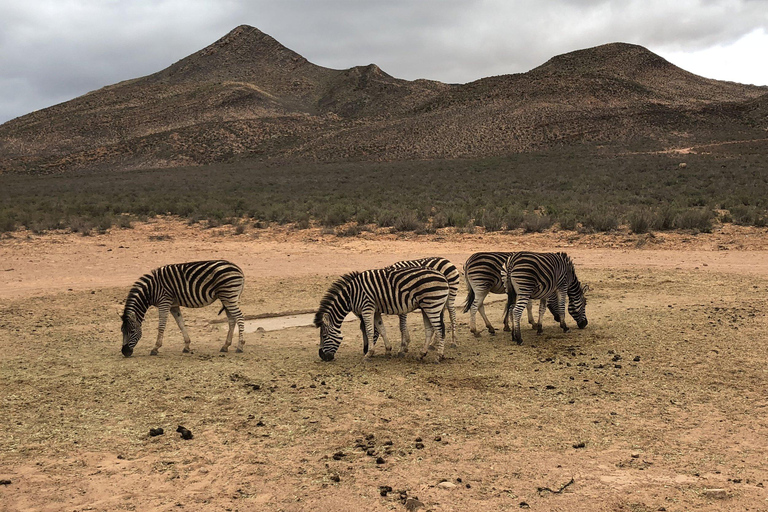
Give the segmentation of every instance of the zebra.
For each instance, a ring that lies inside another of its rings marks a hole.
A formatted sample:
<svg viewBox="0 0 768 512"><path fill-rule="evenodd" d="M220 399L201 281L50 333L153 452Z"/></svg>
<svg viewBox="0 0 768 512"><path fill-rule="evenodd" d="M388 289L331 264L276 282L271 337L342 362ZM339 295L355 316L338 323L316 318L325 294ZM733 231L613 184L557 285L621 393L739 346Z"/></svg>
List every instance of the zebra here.
<svg viewBox="0 0 768 512"><path fill-rule="evenodd" d="M186 330L180 310L180 306L194 308L210 305L217 299L221 300L222 308L219 312L226 311L229 323L229 329L226 340L220 351L227 352L232 340L236 322L239 329L239 342L236 352L242 352L244 344L244 318L239 306L239 300L244 287L244 276L242 270L235 264L222 260L180 263L162 266L140 277L131 288L126 301L124 311L121 316L123 340L122 353L125 357L131 357L134 348L142 336L142 323L149 307L156 306L159 314L157 342L149 354L156 355L162 344L168 313L172 314L183 335L184 341L184 353L190 353L190 338Z"/></svg>
<svg viewBox="0 0 768 512"><path fill-rule="evenodd" d="M388 268L400 268L421 267L434 269L443 274L448 282L449 286L449 294L446 306L448 310L451 323L451 347L456 347L456 322L455 300L458 293L458 288L460 280L460 274L455 265L445 258L439 257L427 257L422 259L400 261L392 264ZM404 313L399 316L399 322L403 343L410 343L410 336L407 327L407 317Z"/></svg>
<svg viewBox="0 0 768 512"><path fill-rule="evenodd" d="M464 267L465 278L468 290L468 294L464 306L463 313L470 312L470 330L474 335L479 337L480 333L476 326L476 312L480 313L490 334L494 335L496 331L487 318L484 307L484 300L489 293L502 294L506 293L502 276L503 270L508 258L517 253L511 252L479 252L471 255L467 260ZM537 323L533 321L532 302L527 306L528 320L534 329L541 333L541 314ZM508 312L511 304L507 302L504 308L504 331L511 331L508 320ZM557 313L556 302L552 300L547 302L546 306L551 310L556 322L560 321Z"/></svg>
<svg viewBox="0 0 768 512"><path fill-rule="evenodd" d="M437 348L439 361L444 358L444 347L445 327L443 314L450 292L450 287L444 275L436 270L420 267L401 268L387 268L347 273L335 281L322 299L313 324L320 329L320 340L319 356L324 361L332 361L342 340L341 325L346 315L351 312L360 317L364 335L364 352L366 359L373 356L377 331L382 333L381 314L405 314L418 308L422 310L426 339L421 358L426 356L433 332L438 334ZM403 356L408 350L408 343L405 339L398 355ZM384 340L386 353L391 353L391 347L385 335ZM369 351L369 339L375 341Z"/></svg>
<svg viewBox="0 0 768 512"><path fill-rule="evenodd" d="M515 304L511 310L514 326L512 337L518 344L522 343L520 321L523 310L528 306L531 299L540 299L539 320L544 311L544 300L557 300L557 309L560 325L564 332L570 331L565 322L565 301L568 296L568 312L575 320L579 329L585 328L588 324L586 313L586 296L587 286L582 286L577 277L573 262L565 252L548 253L518 252L508 257L505 266L505 287L507 291L509 305Z"/></svg>

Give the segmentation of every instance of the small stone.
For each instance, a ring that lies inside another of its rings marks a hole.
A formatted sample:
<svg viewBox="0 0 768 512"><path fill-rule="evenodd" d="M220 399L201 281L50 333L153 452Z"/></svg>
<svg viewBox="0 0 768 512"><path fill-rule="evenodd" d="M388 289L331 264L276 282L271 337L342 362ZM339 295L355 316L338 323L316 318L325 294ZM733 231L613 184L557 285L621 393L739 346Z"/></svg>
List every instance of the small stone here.
<svg viewBox="0 0 768 512"><path fill-rule="evenodd" d="M333 459L336 460L340 460L347 455L341 451L337 451L333 456Z"/></svg>
<svg viewBox="0 0 768 512"><path fill-rule="evenodd" d="M415 440L415 442L422 442L422 438L421 437L417 437Z"/></svg>
<svg viewBox="0 0 768 512"><path fill-rule="evenodd" d="M385 497L389 494L388 493L393 491L393 490L391 486L379 486L379 489L380 495Z"/></svg>
<svg viewBox="0 0 768 512"><path fill-rule="evenodd" d="M438 484L437 487L442 489L446 489L448 490L456 488L456 484L451 483L453 482L443 481Z"/></svg>
<svg viewBox="0 0 768 512"><path fill-rule="evenodd" d="M265 426L264 422L260 420L256 423L257 428L258 427L262 427Z"/></svg>
<svg viewBox="0 0 768 512"><path fill-rule="evenodd" d="M415 444L415 448L418 449L422 449L424 448L424 444L420 442L418 442Z"/></svg>
<svg viewBox="0 0 768 512"><path fill-rule="evenodd" d="M631 457L636 459L640 457L640 454L636 452L631 453Z"/></svg>
<svg viewBox="0 0 768 512"><path fill-rule="evenodd" d="M164 429L162 428L150 428L149 432L149 436L152 437L158 436L164 434Z"/></svg>
<svg viewBox="0 0 768 512"><path fill-rule="evenodd" d="M336 482L340 482L340 477L338 474L334 474L329 477L331 481Z"/></svg>
<svg viewBox="0 0 768 512"><path fill-rule="evenodd" d="M378 457L376 460L376 464L385 464L386 461L385 460L383 457Z"/></svg>
<svg viewBox="0 0 768 512"><path fill-rule="evenodd" d="M419 509L424 507L424 504L418 500L418 498L413 497L411 498L407 498L404 503L405 507L408 512L412 512Z"/></svg>
<svg viewBox="0 0 768 512"><path fill-rule="evenodd" d="M573 447L574 448L576 449L585 448L586 445L585 442L581 442L574 444Z"/></svg>
<svg viewBox="0 0 768 512"><path fill-rule="evenodd" d="M193 435L191 431L182 426L178 426L176 431L180 433L181 433L181 438L185 440L193 439Z"/></svg>
<svg viewBox="0 0 768 512"><path fill-rule="evenodd" d="M433 439L437 442L438 442L442 441L442 437L441 436L437 436Z"/></svg>
<svg viewBox="0 0 768 512"><path fill-rule="evenodd" d="M635 362L639 362L641 359L641 357L639 356L635 356L633 360Z"/></svg>
<svg viewBox="0 0 768 512"><path fill-rule="evenodd" d="M11 484L12 482L11 480L7 479L3 479L1 480L0 481L0 485L6 485L6 486Z"/></svg>
<svg viewBox="0 0 768 512"><path fill-rule="evenodd" d="M368 449L366 453L367 453L368 456L373 456L377 453L376 452L374 448L369 448L371 449Z"/></svg>
<svg viewBox="0 0 768 512"><path fill-rule="evenodd" d="M519 507L523 509L529 509L530 507L530 506L527 502L523 501L519 503Z"/></svg>
<svg viewBox="0 0 768 512"><path fill-rule="evenodd" d="M393 445L393 441L389 440L387 440L382 443L386 446L391 446Z"/></svg>
<svg viewBox="0 0 768 512"><path fill-rule="evenodd" d="M715 499L723 499L727 498L727 493L725 489L717 488L711 489L704 489L703 494L705 497Z"/></svg>

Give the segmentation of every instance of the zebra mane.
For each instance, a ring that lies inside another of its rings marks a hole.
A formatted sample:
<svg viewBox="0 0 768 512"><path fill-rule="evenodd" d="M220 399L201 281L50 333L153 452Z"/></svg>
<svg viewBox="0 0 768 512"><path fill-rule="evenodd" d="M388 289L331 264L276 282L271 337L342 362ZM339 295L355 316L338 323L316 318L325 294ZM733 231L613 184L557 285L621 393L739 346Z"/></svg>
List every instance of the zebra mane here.
<svg viewBox="0 0 768 512"><path fill-rule="evenodd" d="M354 271L343 275L333 283L321 300L320 305L313 322L316 327L321 327L323 320L323 316L330 311L332 305L336 303L339 295L343 290L347 288L350 282L360 274L360 272Z"/></svg>
<svg viewBox="0 0 768 512"><path fill-rule="evenodd" d="M144 305L142 299L142 294L144 299L148 299L149 288L149 284L154 278L154 274L145 274L138 279L132 286L126 299L124 310L121 316L124 322L126 321L127 313L132 312L136 313L139 318L143 319L145 313L148 305Z"/></svg>

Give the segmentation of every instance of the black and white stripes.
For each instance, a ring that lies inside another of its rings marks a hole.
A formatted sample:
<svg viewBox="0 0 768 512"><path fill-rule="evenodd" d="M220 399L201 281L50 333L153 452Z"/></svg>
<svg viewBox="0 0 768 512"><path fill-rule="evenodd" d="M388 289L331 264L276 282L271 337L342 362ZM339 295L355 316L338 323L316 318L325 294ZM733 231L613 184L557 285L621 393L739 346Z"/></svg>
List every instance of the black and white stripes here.
<svg viewBox="0 0 768 512"><path fill-rule="evenodd" d="M458 293L458 289L460 282L460 274L455 265L445 258L439 257L429 257L420 259L400 261L395 263L390 266L392 268L406 268L417 267L430 268L442 273L445 277L449 285L449 295L446 304L448 310L451 323L451 346L456 347L456 332L457 322L455 306L455 300ZM403 342L407 343L410 341L405 314L399 315L400 328Z"/></svg>
<svg viewBox="0 0 768 512"><path fill-rule="evenodd" d="M581 330L587 326L585 288L578 280L572 260L566 253L547 253L517 252L508 257L505 266L504 285L507 291L513 319L513 338L518 344L522 343L520 320L523 311L531 299L540 299L539 323L546 305L545 301L556 298L557 302L557 313L561 327L565 332L569 330L565 322L565 302L568 297L568 311Z"/></svg>
<svg viewBox="0 0 768 512"><path fill-rule="evenodd" d="M185 345L183 352L189 352L190 338L186 330L179 307L197 308L209 305L216 300L220 300L229 320L229 329L226 341L221 351L226 353L232 341L235 323L239 329L239 340L237 352L242 352L244 341L243 335L244 327L243 315L239 308L239 299L244 287L244 278L242 270L235 264L222 260L213 260L166 265L158 268L139 278L130 290L121 319L123 338L122 353L127 357L131 355L142 334L141 326L148 308L155 305L159 312L158 335L155 346L150 353L155 356L162 344L168 313L172 314L183 334Z"/></svg>
<svg viewBox="0 0 768 512"><path fill-rule="evenodd" d="M421 358L426 355L433 332L438 332L438 360L444 358L444 347L445 327L442 314L451 291L448 282L443 274L430 268L413 267L400 269L390 268L354 272L344 275L333 284L323 298L313 324L320 329L321 341L318 355L325 361L333 360L342 340L341 325L347 314L352 312L361 318L365 333L364 340L366 357L371 357L374 350L367 347L368 340L375 340L375 323L381 324L381 314L401 315L420 308L423 316L426 339ZM400 353L404 354L408 348L406 342L401 345ZM388 340L384 337L386 351L391 351Z"/></svg>

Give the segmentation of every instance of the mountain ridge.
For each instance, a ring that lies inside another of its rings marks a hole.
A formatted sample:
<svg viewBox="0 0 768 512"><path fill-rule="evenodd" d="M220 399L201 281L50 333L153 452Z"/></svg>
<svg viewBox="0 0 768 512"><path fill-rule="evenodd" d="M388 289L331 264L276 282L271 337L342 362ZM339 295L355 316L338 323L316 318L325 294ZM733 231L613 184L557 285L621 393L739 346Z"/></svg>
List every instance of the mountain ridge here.
<svg viewBox="0 0 768 512"><path fill-rule="evenodd" d="M582 143L649 146L662 149L680 142L709 142L727 136L754 136L762 131L768 88L707 79L687 72L639 45L612 43L559 55L527 72L482 78L466 84L449 84L428 80L411 81L395 78L374 64L337 70L316 65L258 29L243 24L210 45L153 74L113 84L58 105L22 116L0 126L0 172L62 172L80 169L130 169L210 164L234 159L307 160L315 161L469 158L545 149L555 145Z"/></svg>

